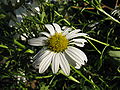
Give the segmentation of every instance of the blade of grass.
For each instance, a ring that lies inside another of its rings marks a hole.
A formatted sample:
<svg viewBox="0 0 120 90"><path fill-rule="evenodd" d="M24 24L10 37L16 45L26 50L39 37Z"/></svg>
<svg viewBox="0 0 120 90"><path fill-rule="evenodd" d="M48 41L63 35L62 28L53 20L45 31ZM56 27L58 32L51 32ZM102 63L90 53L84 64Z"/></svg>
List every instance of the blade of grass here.
<svg viewBox="0 0 120 90"><path fill-rule="evenodd" d="M96 90L100 90L100 88L92 81L91 81L84 76L81 72L77 70L71 65L71 68L83 78L89 83L93 85L93 87L96 87L98 89Z"/></svg>

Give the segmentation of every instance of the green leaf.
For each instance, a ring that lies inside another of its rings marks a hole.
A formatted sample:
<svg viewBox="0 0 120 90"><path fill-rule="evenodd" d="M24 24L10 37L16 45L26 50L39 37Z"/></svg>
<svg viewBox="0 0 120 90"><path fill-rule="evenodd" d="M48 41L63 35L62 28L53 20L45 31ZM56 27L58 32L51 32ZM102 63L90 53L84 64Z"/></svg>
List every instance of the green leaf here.
<svg viewBox="0 0 120 90"><path fill-rule="evenodd" d="M46 14L44 13L46 12L42 12L41 17L42 15L41 19L41 23L43 23L44 18Z"/></svg>
<svg viewBox="0 0 120 90"><path fill-rule="evenodd" d="M4 15L4 14L0 14L0 19L7 17Z"/></svg>
<svg viewBox="0 0 120 90"><path fill-rule="evenodd" d="M35 77L35 79L39 79L48 78L52 77L54 75L49 75L47 76L41 76L37 77L39 76Z"/></svg>
<svg viewBox="0 0 120 90"><path fill-rule="evenodd" d="M16 40L14 40L14 43L24 49L27 48L25 46Z"/></svg>
<svg viewBox="0 0 120 90"><path fill-rule="evenodd" d="M0 45L1 48L8 48L8 47L4 45Z"/></svg>
<svg viewBox="0 0 120 90"><path fill-rule="evenodd" d="M120 58L120 51L109 51L109 55L112 57L115 57Z"/></svg>
<svg viewBox="0 0 120 90"><path fill-rule="evenodd" d="M24 52L27 53L32 53L30 54L34 53L34 51L30 49L28 49Z"/></svg>

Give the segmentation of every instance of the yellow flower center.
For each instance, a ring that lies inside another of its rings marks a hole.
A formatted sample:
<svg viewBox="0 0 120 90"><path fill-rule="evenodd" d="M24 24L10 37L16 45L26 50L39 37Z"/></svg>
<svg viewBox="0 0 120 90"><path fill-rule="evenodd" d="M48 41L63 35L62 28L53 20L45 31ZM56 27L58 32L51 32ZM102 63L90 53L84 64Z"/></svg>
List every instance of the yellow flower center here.
<svg viewBox="0 0 120 90"><path fill-rule="evenodd" d="M60 52L64 51L67 47L69 42L66 38L65 36L64 36L60 33L55 33L55 35L51 36L48 40L48 46L50 50L56 52Z"/></svg>

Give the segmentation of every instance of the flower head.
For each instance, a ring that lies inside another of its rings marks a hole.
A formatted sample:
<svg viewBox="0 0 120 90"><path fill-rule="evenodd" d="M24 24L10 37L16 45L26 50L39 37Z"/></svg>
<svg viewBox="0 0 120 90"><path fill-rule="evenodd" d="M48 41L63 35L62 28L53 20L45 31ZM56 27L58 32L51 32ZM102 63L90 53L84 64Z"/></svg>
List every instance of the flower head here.
<svg viewBox="0 0 120 90"><path fill-rule="evenodd" d="M52 25L50 24L45 24L45 27L48 29L49 33L47 32L42 32L40 33L40 37L31 39L28 41L30 45L37 46L43 46L43 48L32 58L36 61L33 62L33 66L38 69L39 69L39 73L42 73L46 71L50 64L51 64L53 73L57 73L59 69L60 66L62 70L66 75L69 75L70 73L70 68L69 64L70 64L74 66L78 69L87 62L87 58L84 52L79 49L75 47L74 46L74 45L80 47L84 47L85 44L83 43L88 42L84 39L79 37L81 36L84 36L88 34L84 33L80 33L81 30L80 29L72 30L72 28L65 27L61 28L58 24L54 23Z"/></svg>

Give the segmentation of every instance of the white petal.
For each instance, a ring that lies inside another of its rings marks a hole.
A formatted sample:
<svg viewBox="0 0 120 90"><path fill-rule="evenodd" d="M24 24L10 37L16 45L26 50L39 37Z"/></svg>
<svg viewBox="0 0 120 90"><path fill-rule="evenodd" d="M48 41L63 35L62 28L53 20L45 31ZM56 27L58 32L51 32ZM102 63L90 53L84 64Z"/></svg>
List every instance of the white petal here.
<svg viewBox="0 0 120 90"><path fill-rule="evenodd" d="M41 46L45 45L45 41L48 39L45 37L39 37L37 38L33 38L29 40L28 41L29 44L35 46Z"/></svg>
<svg viewBox="0 0 120 90"><path fill-rule="evenodd" d="M77 62L75 68L78 69L80 69L82 65L79 65Z"/></svg>
<svg viewBox="0 0 120 90"><path fill-rule="evenodd" d="M47 28L51 35L54 35L55 34L55 30L53 26L50 24L45 24L46 29Z"/></svg>
<svg viewBox="0 0 120 90"><path fill-rule="evenodd" d="M39 12L40 10L40 8L39 7L35 7L35 10Z"/></svg>
<svg viewBox="0 0 120 90"><path fill-rule="evenodd" d="M79 42L87 42L87 40L80 38L82 39L73 39L70 41Z"/></svg>
<svg viewBox="0 0 120 90"><path fill-rule="evenodd" d="M72 28L66 28L62 34L63 35L67 35L69 32L70 30L71 32Z"/></svg>
<svg viewBox="0 0 120 90"><path fill-rule="evenodd" d="M77 30L72 30L71 32L66 35L66 37L70 36L77 33L81 31L80 29L75 29Z"/></svg>
<svg viewBox="0 0 120 90"><path fill-rule="evenodd" d="M67 26L63 26L62 29L64 30L68 28Z"/></svg>
<svg viewBox="0 0 120 90"><path fill-rule="evenodd" d="M58 24L54 23L53 22L53 26L54 26L57 33L61 33L62 32L61 28Z"/></svg>
<svg viewBox="0 0 120 90"><path fill-rule="evenodd" d="M22 33L24 34L20 36L22 41L26 41L26 40L28 37L26 33Z"/></svg>
<svg viewBox="0 0 120 90"><path fill-rule="evenodd" d="M74 47L70 46L69 45L68 49L66 49L65 53L71 57L74 61L80 65L80 66L85 64L85 60L87 63L87 58L85 54L83 54L85 53L80 50Z"/></svg>
<svg viewBox="0 0 120 90"><path fill-rule="evenodd" d="M88 61L87 57L84 52L77 48L70 46L70 50L74 52L76 55L81 56L82 60L84 60L86 63Z"/></svg>
<svg viewBox="0 0 120 90"><path fill-rule="evenodd" d="M72 59L73 60L80 65L80 66L85 64L82 59L78 56L75 56L77 55L71 52L66 50L66 54L70 56ZM74 64L74 66L75 66L75 65Z"/></svg>
<svg viewBox="0 0 120 90"><path fill-rule="evenodd" d="M46 51L47 47L44 48L43 48L32 58L35 60L39 59L45 52L49 52L48 53L51 51L47 50Z"/></svg>
<svg viewBox="0 0 120 90"><path fill-rule="evenodd" d="M64 55L65 54L60 53L59 55L60 59L60 64L61 68L66 75L69 75L70 73L70 67L68 62Z"/></svg>
<svg viewBox="0 0 120 90"><path fill-rule="evenodd" d="M84 43L88 41L84 39L72 39L71 41L70 39L70 44L74 44L80 47L84 47L85 44Z"/></svg>
<svg viewBox="0 0 120 90"><path fill-rule="evenodd" d="M78 34L73 34L65 38L69 39L76 38L76 37L85 36L89 34L83 33L76 33Z"/></svg>
<svg viewBox="0 0 120 90"><path fill-rule="evenodd" d="M21 0L17 0L17 3L21 2L19 1Z"/></svg>
<svg viewBox="0 0 120 90"><path fill-rule="evenodd" d="M75 67L76 69L80 69L81 65L80 65L76 62L68 55L64 52L64 54L65 56L68 61L68 63Z"/></svg>
<svg viewBox="0 0 120 90"><path fill-rule="evenodd" d="M72 31L66 35L67 38L72 36L72 35L77 33L81 31L82 30L78 29Z"/></svg>
<svg viewBox="0 0 120 90"><path fill-rule="evenodd" d="M52 69L53 73L57 73L57 72L59 68L59 64L60 60L59 53L57 53L53 56L52 63Z"/></svg>
<svg viewBox="0 0 120 90"><path fill-rule="evenodd" d="M40 32L40 35L42 35L42 34L48 37L50 37L50 34L46 32Z"/></svg>
<svg viewBox="0 0 120 90"><path fill-rule="evenodd" d="M35 58L35 60L32 65L34 68L38 69L39 67L40 62L46 57L48 56L46 55L49 55L51 51L47 50L43 51L44 50L40 50L33 58L34 60Z"/></svg>
<svg viewBox="0 0 120 90"><path fill-rule="evenodd" d="M40 32L40 35L42 35L42 34L48 37L50 37L50 34L46 32Z"/></svg>
<svg viewBox="0 0 120 90"><path fill-rule="evenodd" d="M40 63L39 68L39 73L42 73L46 71L46 70L49 66L51 62L52 58L55 53L54 52L50 52L50 54L49 54L44 58L43 59Z"/></svg>
<svg viewBox="0 0 120 90"><path fill-rule="evenodd" d="M85 44L83 43L78 43L72 42L74 43L70 43L70 45L75 45L79 47L84 47Z"/></svg>

